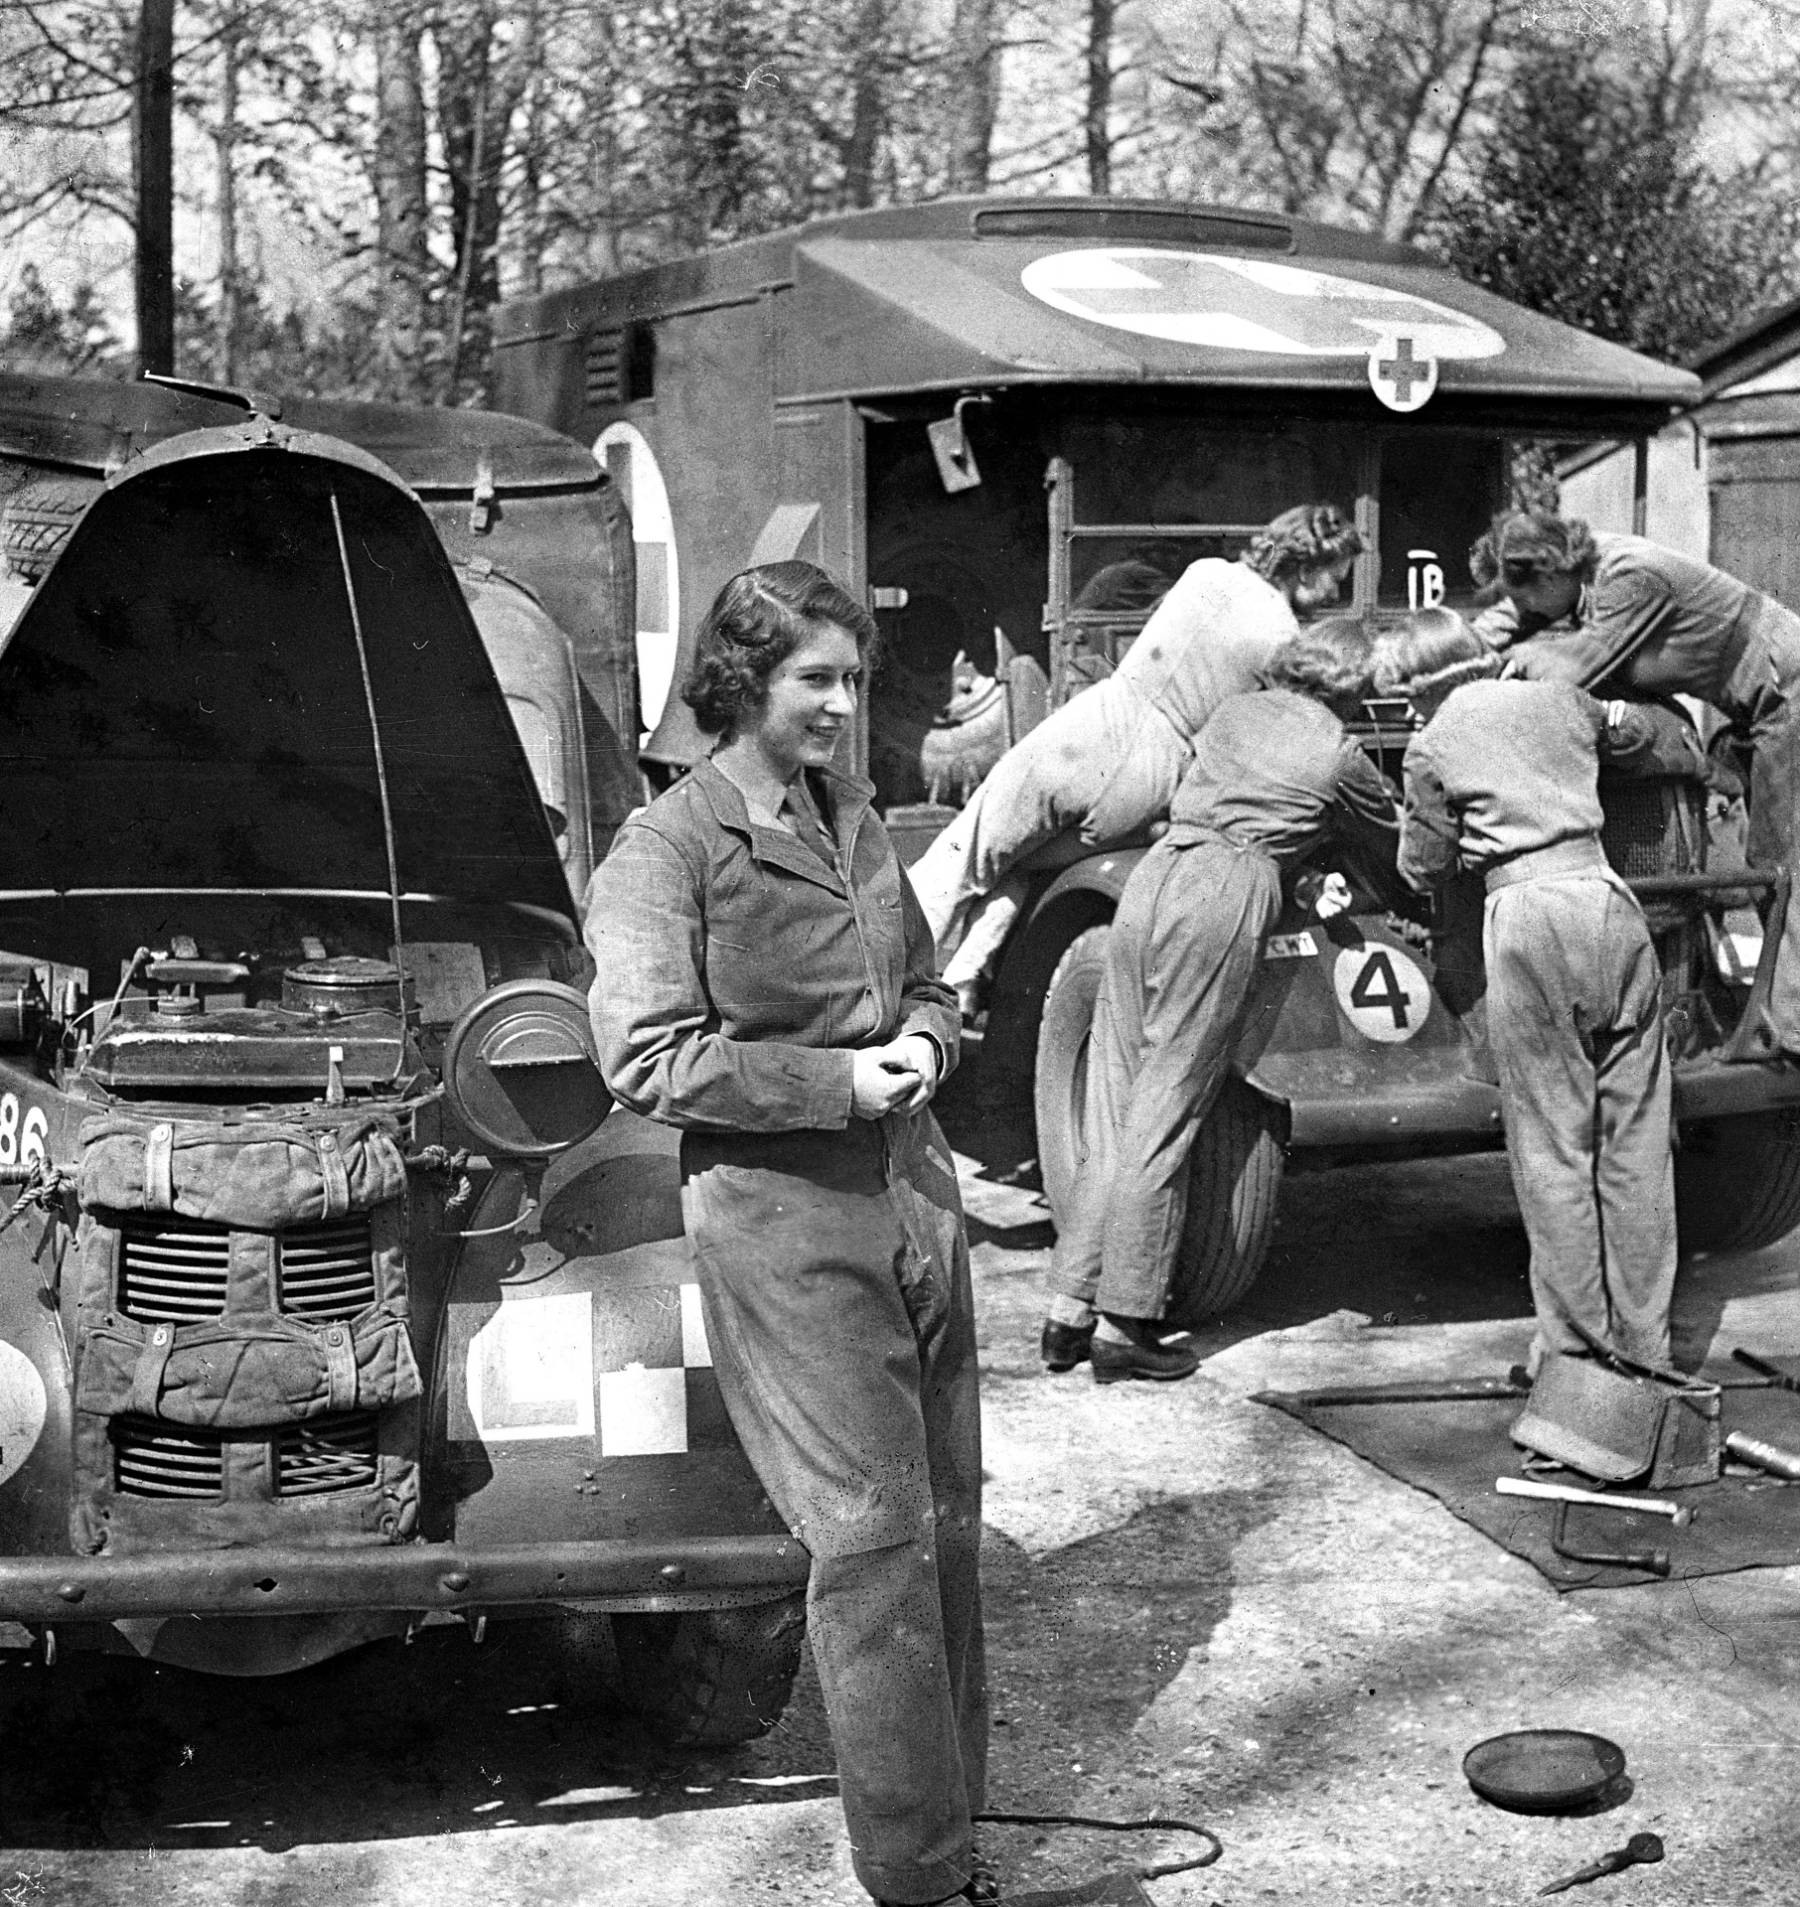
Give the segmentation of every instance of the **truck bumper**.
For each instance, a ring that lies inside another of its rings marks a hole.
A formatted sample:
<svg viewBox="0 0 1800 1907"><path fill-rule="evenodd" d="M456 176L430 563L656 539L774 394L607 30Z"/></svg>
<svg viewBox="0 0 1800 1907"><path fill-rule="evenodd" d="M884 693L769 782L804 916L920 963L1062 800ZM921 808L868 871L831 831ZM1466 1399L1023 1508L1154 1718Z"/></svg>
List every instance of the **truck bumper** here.
<svg viewBox="0 0 1800 1907"><path fill-rule="evenodd" d="M766 1589L771 1598L805 1586L810 1561L804 1547L789 1536L735 1536L544 1544L477 1550L439 1543L340 1551L265 1548L93 1558L15 1557L0 1561L0 1619L29 1625L185 1615L287 1615L369 1610L436 1612L613 1600L641 1607L660 1598L748 1600L743 1592Z"/></svg>

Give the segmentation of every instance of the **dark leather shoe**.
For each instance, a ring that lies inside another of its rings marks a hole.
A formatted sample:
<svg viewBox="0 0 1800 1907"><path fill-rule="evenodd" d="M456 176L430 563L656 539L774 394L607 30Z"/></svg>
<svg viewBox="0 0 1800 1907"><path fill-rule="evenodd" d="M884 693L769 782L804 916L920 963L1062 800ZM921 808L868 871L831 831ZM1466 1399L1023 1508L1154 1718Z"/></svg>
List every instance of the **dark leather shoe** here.
<svg viewBox="0 0 1800 1907"><path fill-rule="evenodd" d="M1089 1358L1096 1326L1091 1322L1085 1326L1070 1325L1054 1319L1047 1319L1043 1324L1040 1349L1043 1362L1051 1372L1066 1372Z"/></svg>
<svg viewBox="0 0 1800 1907"><path fill-rule="evenodd" d="M1199 1368L1200 1356L1185 1336L1168 1343L1161 1342L1149 1327L1134 1328L1131 1342L1121 1343L1097 1337L1092 1341L1091 1352L1095 1382L1105 1384L1137 1379L1169 1382L1187 1377Z"/></svg>
<svg viewBox="0 0 1800 1907"><path fill-rule="evenodd" d="M957 1892L931 1904L931 1907L958 1907L962 1903L970 1903L972 1907L1004 1907L996 1870L977 1853L973 1857L971 1879ZM878 1900L874 1907L897 1907L897 1904Z"/></svg>

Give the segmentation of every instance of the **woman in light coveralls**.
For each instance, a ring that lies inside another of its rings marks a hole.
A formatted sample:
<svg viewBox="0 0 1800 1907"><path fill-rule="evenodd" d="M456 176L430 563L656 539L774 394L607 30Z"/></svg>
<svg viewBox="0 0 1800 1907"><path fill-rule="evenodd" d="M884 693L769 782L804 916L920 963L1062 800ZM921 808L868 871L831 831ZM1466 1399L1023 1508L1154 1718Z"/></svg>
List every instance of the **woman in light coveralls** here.
<svg viewBox="0 0 1800 1907"><path fill-rule="evenodd" d="M1164 817L1191 756L1195 736L1223 698L1256 688L1262 666L1298 629L1295 613L1330 605L1363 546L1359 534L1333 505L1319 502L1287 510L1254 536L1240 561L1207 558L1190 565L1159 603L1113 673L1065 703L1006 752L955 819L914 864L911 876L938 947L946 953L960 930L962 940L944 964L944 976L969 1007L1023 900L1024 883L1005 879L1019 862L1065 835L1085 849L1127 841Z"/></svg>
<svg viewBox="0 0 1800 1907"><path fill-rule="evenodd" d="M1669 1066L1665 1050L1659 964L1640 905L1603 855L1598 777L1601 761L1663 774L1676 764L1703 780L1705 759L1671 712L1623 702L1601 703L1564 681L1496 680L1502 664L1468 628L1441 611L1432 624L1394 637L1381 660L1378 686L1408 693L1424 723L1404 754L1405 801L1398 869L1413 888L1426 891L1463 866L1482 874L1487 891L1483 935L1490 1040L1498 1074L1509 1166L1529 1242L1536 1332L1527 1368L1535 1376L1547 1356L1584 1354L1589 1336L1640 1362L1667 1364L1676 1255Z"/></svg>
<svg viewBox="0 0 1800 1907"><path fill-rule="evenodd" d="M927 1103L958 1052L959 1022L951 993L934 978L932 941L864 783L830 766L855 711L875 630L870 616L816 566L791 561L745 572L727 584L705 619L684 696L719 746L682 781L625 824L588 890L586 933L598 967L591 1005L607 1082L623 1104L680 1129L683 1199L717 1379L734 1426L772 1502L810 1554L809 1631L831 1728L856 1872L878 1901L998 1900L992 1874L971 1852L970 1816L983 1802L987 1724L977 1560L980 1523L979 1413L969 1261L952 1159Z"/></svg>

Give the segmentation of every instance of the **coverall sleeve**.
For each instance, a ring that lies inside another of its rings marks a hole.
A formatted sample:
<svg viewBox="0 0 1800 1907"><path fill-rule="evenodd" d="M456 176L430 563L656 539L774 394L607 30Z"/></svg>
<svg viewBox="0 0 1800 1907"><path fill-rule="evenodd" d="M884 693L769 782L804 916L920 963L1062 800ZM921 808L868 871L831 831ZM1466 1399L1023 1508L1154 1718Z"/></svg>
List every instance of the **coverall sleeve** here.
<svg viewBox="0 0 1800 1907"><path fill-rule="evenodd" d="M702 876L676 844L652 826L627 824L589 885L584 929L597 969L589 1000L602 1071L613 1094L634 1111L679 1128L764 1132L844 1128L852 1115L851 1050L770 1040L741 1040L724 1035L705 983Z"/></svg>
<svg viewBox="0 0 1800 1907"><path fill-rule="evenodd" d="M1532 679L1569 681L1584 689L1603 681L1628 656L1654 637L1673 609L1667 584L1657 575L1630 562L1620 562L1609 568L1600 587L1595 588L1592 608L1575 633L1544 634L1514 645L1508 652L1509 672Z"/></svg>
<svg viewBox="0 0 1800 1907"><path fill-rule="evenodd" d="M895 1037L922 1033L939 1048L939 1085L959 1063L961 1017L954 990L937 977L935 942L908 875L902 869L901 894L905 962L900 1011Z"/></svg>
<svg viewBox="0 0 1800 1907"><path fill-rule="evenodd" d="M1397 794L1391 783L1376 768L1358 744L1347 742L1342 758L1330 818L1332 834L1352 871L1384 900L1393 895L1397 885L1396 866L1400 835L1401 812Z"/></svg>
<svg viewBox="0 0 1800 1907"><path fill-rule="evenodd" d="M1449 879L1457 870L1458 823L1446 790L1431 756L1417 737L1408 747L1403 764L1405 790L1398 862L1400 876L1415 891L1425 891Z"/></svg>
<svg viewBox="0 0 1800 1907"><path fill-rule="evenodd" d="M1631 774L1652 777L1681 777L1705 782L1709 773L1709 763L1693 725L1672 709L1656 704L1617 700L1605 703L1584 695L1596 723L1596 744L1602 762Z"/></svg>

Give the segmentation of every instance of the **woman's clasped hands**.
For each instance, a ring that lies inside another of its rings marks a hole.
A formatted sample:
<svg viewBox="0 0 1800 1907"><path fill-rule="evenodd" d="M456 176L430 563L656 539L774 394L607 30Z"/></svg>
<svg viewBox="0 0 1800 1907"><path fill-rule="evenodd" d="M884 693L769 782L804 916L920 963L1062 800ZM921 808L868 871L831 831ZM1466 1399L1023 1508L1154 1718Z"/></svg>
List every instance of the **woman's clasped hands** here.
<svg viewBox="0 0 1800 1907"><path fill-rule="evenodd" d="M857 1118L875 1120L894 1110L914 1113L924 1108L936 1092L939 1070L939 1051L934 1041L924 1034L907 1034L878 1047L852 1051L852 1111Z"/></svg>

